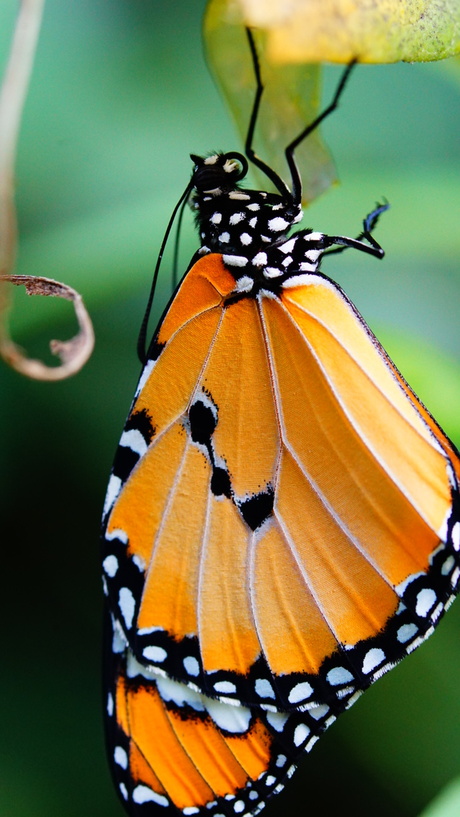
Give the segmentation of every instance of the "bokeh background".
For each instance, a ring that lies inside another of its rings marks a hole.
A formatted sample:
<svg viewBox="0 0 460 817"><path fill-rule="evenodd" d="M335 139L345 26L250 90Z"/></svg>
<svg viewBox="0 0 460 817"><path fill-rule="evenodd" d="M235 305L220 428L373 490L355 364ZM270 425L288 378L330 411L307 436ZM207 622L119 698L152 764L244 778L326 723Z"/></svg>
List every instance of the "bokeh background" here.
<svg viewBox="0 0 460 817"><path fill-rule="evenodd" d="M158 247L173 206L190 176L189 152L242 149L203 61L200 30L204 0L48 0L19 147L17 194L21 235L17 271L56 277L81 291L96 325L96 351L83 371L65 383L46 384L29 381L3 367L0 371L2 623L2 669L0 675L0 816L8 817L123 817L107 771L103 742L100 679L101 649L101 601L98 542L99 518L111 462L139 373L135 344ZM339 110L323 129L334 155L342 183L311 206L305 222L323 231L356 235L362 218L383 195L393 205L378 226L378 238L388 252L383 263L351 252L329 259L324 269L344 287L418 393L456 443L460 444L460 68L454 60L442 64L358 67ZM283 814L416 817L447 783L460 774L460 606L457 602L428 644L379 682L323 737L285 792L267 807L267 817ZM45 355L48 339L71 337L75 329L71 306L49 299L29 299L17 292L12 322L15 338L34 355ZM0 53L5 60L17 5L16 0L2 0L0 7ZM189 227L182 242L182 267L194 251L195 240ZM340 71L327 68L324 95L329 97ZM163 267L163 298L168 297L169 261Z"/></svg>

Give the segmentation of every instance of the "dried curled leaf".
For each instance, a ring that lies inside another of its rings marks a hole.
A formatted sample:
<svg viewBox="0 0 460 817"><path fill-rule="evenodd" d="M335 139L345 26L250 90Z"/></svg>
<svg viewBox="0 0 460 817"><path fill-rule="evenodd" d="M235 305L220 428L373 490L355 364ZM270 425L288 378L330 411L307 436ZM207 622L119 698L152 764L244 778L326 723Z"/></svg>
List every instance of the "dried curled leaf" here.
<svg viewBox="0 0 460 817"><path fill-rule="evenodd" d="M47 381L56 381L64 379L78 372L90 357L94 347L94 332L91 320L79 293L69 286L51 279L26 275L6 275L0 277L0 281L25 286L28 295L38 295L60 297L73 303L77 320L79 325L79 332L71 339L67 341L51 340L50 345L51 350L61 361L61 365L55 367L49 366L38 360L28 358L20 347L15 344L9 337L3 326L0 341L0 356L15 370L31 378Z"/></svg>
<svg viewBox="0 0 460 817"><path fill-rule="evenodd" d="M403 61L426 61L442 59L460 53L460 0L292 0L288 3L284 0L228 0L229 5L237 4L246 25L260 27L268 34L267 49L270 60L281 63L325 61L347 63L354 59L362 62L375 63Z"/></svg>
<svg viewBox="0 0 460 817"><path fill-rule="evenodd" d="M317 115L320 95L320 67L295 64L273 66L266 58L266 37L263 32L254 31L264 87L264 92L255 135L254 146L258 154L273 167L280 176L286 178L287 168L284 158L284 149ZM207 7L204 23L204 36L208 63L223 94L227 101L244 142L247 133L256 87L255 75L243 20L238 6L225 0L211 0ZM337 178L334 165L318 129L297 149L296 156L304 183L304 202L308 203L329 187ZM266 189L267 181L264 176L260 183Z"/></svg>

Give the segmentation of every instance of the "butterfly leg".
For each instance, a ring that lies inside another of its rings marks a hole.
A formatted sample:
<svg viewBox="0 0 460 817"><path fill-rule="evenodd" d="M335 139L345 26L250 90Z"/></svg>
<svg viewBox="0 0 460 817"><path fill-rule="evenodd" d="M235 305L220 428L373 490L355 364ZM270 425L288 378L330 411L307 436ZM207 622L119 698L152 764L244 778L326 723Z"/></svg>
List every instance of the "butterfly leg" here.
<svg viewBox="0 0 460 817"><path fill-rule="evenodd" d="M377 204L376 208L367 215L363 221L363 231L354 239L343 236L325 236L326 246L331 247L335 244L340 245L331 249L326 249L324 255L335 254L342 252L347 249L352 248L365 252L379 258L383 258L384 254L384 250L371 233L377 224L381 214L389 209L389 203L385 201L381 204Z"/></svg>

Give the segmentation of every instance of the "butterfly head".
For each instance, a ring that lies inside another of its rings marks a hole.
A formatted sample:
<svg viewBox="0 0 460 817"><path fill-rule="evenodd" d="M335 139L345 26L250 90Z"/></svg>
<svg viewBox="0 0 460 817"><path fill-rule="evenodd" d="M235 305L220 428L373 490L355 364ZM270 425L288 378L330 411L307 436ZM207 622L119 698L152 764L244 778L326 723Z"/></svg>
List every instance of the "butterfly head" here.
<svg viewBox="0 0 460 817"><path fill-rule="evenodd" d="M216 153L204 158L191 154L195 166L192 177L194 192L192 198L192 207L195 212L203 250L233 255L240 255L246 251L253 253L283 239L289 231L302 217L301 206L295 202L290 194L283 196L278 193L270 193L242 188L239 183L246 176L248 169L248 162L241 153Z"/></svg>
<svg viewBox="0 0 460 817"><path fill-rule="evenodd" d="M246 176L248 169L248 163L245 157L239 153L216 153L204 158L191 154L191 158L195 165L193 175L193 185L198 192L212 196L218 196L235 189L239 181Z"/></svg>

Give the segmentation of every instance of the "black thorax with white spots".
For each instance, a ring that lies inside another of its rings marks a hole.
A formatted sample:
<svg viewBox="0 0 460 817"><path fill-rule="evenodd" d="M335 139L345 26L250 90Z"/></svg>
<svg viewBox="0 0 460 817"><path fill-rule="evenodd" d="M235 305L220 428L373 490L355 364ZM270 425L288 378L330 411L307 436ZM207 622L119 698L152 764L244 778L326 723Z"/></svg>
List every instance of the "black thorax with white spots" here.
<svg viewBox="0 0 460 817"><path fill-rule="evenodd" d="M195 166L193 177L194 191L191 204L195 211L201 242L200 254L215 252L222 254L226 265L235 277L237 292L254 292L261 288L277 290L282 286L297 285L301 283L297 278L304 273L311 273L317 270L322 253L331 243L328 237L321 233L308 230L298 232L288 239L289 230L302 219L301 204L288 192L284 195L240 188L239 182L246 172L248 163L238 154L216 154L203 159L192 155Z"/></svg>

